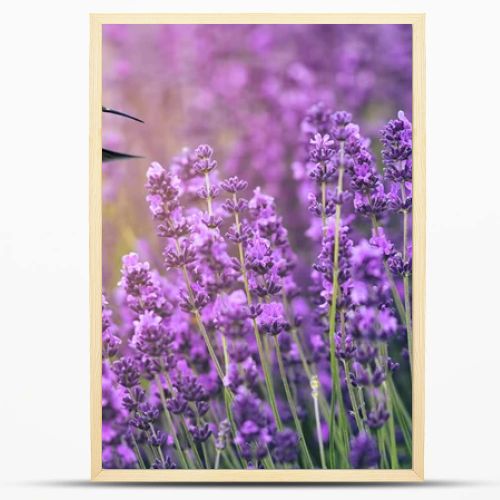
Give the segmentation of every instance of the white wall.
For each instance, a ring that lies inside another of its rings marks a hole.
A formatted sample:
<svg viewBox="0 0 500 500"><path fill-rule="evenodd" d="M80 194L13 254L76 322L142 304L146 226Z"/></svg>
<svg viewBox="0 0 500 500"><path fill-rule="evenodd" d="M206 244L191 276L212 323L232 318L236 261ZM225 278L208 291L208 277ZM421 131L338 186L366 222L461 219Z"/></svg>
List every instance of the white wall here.
<svg viewBox="0 0 500 500"><path fill-rule="evenodd" d="M66 1L45 0L36 2L13 1L2 6L0 34L1 67L0 148L0 309L1 313L0 472L9 499L21 496L36 498L133 496L144 494L136 488L85 487L83 482L89 477L88 255L87 150L88 122L88 12L102 11L241 11L296 11L427 12L428 128L427 132L428 224L426 475L431 484L412 488L314 488L314 497L377 498L418 497L429 494L447 498L499 498L498 486L483 482L498 477L500 441L498 427L498 368L500 356L499 297L500 192L499 133L499 50L498 2L364 1L269 2L191 1ZM282 493L284 489L211 489L182 493L201 494L206 498L252 498L256 495ZM177 495L173 489L149 488L146 493L151 496ZM285 491L292 499L310 493L298 488Z"/></svg>

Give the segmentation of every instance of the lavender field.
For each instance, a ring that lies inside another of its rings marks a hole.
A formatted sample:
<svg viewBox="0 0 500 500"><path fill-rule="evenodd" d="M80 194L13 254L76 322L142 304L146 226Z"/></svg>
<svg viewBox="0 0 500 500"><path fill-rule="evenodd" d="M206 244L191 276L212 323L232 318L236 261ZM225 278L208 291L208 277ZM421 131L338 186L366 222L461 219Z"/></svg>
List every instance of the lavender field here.
<svg viewBox="0 0 500 500"><path fill-rule="evenodd" d="M412 467L412 34L410 25L106 25L103 34L103 104L143 119L145 124L103 114L103 146L144 157L103 163L102 456L104 469L174 469L396 469Z"/></svg>

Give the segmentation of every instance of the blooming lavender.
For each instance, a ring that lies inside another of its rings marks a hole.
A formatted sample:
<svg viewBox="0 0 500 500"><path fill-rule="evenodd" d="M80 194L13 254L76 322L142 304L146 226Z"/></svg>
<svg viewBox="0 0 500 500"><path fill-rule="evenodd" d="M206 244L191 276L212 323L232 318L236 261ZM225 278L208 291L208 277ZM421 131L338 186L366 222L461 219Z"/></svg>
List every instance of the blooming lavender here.
<svg viewBox="0 0 500 500"><path fill-rule="evenodd" d="M363 432L358 435L359 436L354 437L351 443L351 450L349 456L350 463L354 469L365 469L376 468L380 458L379 452L373 439L367 434Z"/></svg>
<svg viewBox="0 0 500 500"><path fill-rule="evenodd" d="M249 26L237 30L242 43L234 45L234 27L208 26L154 27L149 41L169 60L168 74L156 70L147 99L134 98L139 108L151 99L159 110L168 101L170 115L159 125L158 114L136 113L169 134L149 134L147 141L155 157L169 156L179 142L190 141L167 163L151 162L143 180L141 168L118 172L105 171L104 290L102 305L103 440L102 457L104 468L179 469L396 469L412 467L411 375L412 359L412 151L410 38L405 27ZM138 48L135 28L106 27L105 42L117 58L108 86L124 86L153 68ZM141 60L141 71L136 75L129 66ZM179 59L179 47L189 62ZM122 265L111 264L117 255Z"/></svg>

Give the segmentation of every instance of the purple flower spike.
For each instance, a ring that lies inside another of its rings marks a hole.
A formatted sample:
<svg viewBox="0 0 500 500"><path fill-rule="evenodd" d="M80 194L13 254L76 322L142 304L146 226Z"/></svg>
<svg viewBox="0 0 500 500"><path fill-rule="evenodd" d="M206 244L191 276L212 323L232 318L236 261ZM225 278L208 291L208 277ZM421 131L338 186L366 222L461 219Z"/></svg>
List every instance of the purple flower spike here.
<svg viewBox="0 0 500 500"><path fill-rule="evenodd" d="M369 428L375 430L381 428L389 418L389 413L386 408L385 403L380 403L377 407L369 413L366 422Z"/></svg>
<svg viewBox="0 0 500 500"><path fill-rule="evenodd" d="M154 217L161 220L169 213L178 206L178 198L181 193L179 179L175 176L168 172L158 163L154 161L149 168L147 174L147 179L146 188L148 192L147 200L149 204L150 210Z"/></svg>
<svg viewBox="0 0 500 500"><path fill-rule="evenodd" d="M127 388L131 388L137 385L139 381L140 375L139 367L137 363L134 359L130 358L123 358L116 361L112 364L112 368L118 379L118 382L123 386Z"/></svg>
<svg viewBox="0 0 500 500"><path fill-rule="evenodd" d="M135 332L132 342L137 350L152 357L160 357L168 354L171 350L171 346L174 339L172 334L165 327L162 323L162 318L151 311L148 311L138 317L140 318L134 322Z"/></svg>
<svg viewBox="0 0 500 500"><path fill-rule="evenodd" d="M273 302L274 303L262 304L262 314L257 319L257 321L259 328L262 332L272 336L278 335L282 331L289 327L288 321L285 318L283 306L281 303Z"/></svg>
<svg viewBox="0 0 500 500"><path fill-rule="evenodd" d="M382 142L384 146L382 153L385 166L385 177L395 182L404 182L412 180L412 125L405 116L403 112L399 111L397 120L391 120L382 131Z"/></svg>
<svg viewBox="0 0 500 500"><path fill-rule="evenodd" d="M102 299L102 352L103 358L112 358L118 353L121 342L121 340L116 334L117 328L112 319L112 311L107 307L108 303L106 298L103 294Z"/></svg>
<svg viewBox="0 0 500 500"><path fill-rule="evenodd" d="M203 175L207 174L213 170L217 167L217 162L212 159L213 149L208 145L204 144L199 146L195 150L195 154L197 159L194 163L194 170L199 174Z"/></svg>
<svg viewBox="0 0 500 500"><path fill-rule="evenodd" d="M235 176L221 182L221 187L226 191L233 194L244 190L247 188L248 184L245 180L240 179Z"/></svg>
<svg viewBox="0 0 500 500"><path fill-rule="evenodd" d="M351 440L351 450L349 454L349 459L352 467L356 469L370 469L377 468L380 459L380 455L375 441L371 436L364 432L362 432Z"/></svg>
<svg viewBox="0 0 500 500"><path fill-rule="evenodd" d="M284 429L283 431L277 432L274 438L272 455L275 460L280 463L293 463L297 461L298 457L298 447L299 439L296 433L290 429Z"/></svg>

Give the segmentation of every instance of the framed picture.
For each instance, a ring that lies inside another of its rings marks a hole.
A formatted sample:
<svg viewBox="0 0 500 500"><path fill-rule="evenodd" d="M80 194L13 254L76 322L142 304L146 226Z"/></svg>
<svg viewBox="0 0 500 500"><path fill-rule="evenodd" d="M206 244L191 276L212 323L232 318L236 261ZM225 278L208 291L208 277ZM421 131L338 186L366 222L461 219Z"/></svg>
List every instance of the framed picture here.
<svg viewBox="0 0 500 500"><path fill-rule="evenodd" d="M90 246L92 479L98 481L232 482L423 481L424 415L425 161L424 14L92 14L90 20Z"/></svg>

